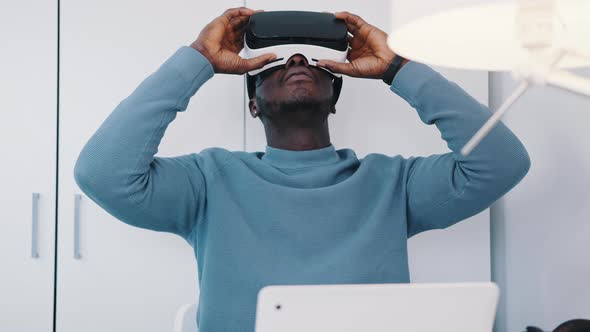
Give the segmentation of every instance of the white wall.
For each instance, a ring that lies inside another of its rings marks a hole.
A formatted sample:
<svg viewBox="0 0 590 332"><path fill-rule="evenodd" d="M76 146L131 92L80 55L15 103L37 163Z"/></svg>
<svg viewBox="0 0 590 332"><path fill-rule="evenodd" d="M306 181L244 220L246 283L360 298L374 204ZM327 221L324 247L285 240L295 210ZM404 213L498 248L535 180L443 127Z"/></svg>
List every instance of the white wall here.
<svg viewBox="0 0 590 332"><path fill-rule="evenodd" d="M491 210L493 278L499 285L502 292L496 327L496 331L523 331L527 325L535 325L550 331L563 321L575 318L590 318L590 129L590 98L549 87L535 87L518 101L505 117L505 122L517 135L528 149L532 162L530 172L521 183L494 206ZM493 110L510 94L516 84L508 73L490 73L490 105ZM590 77L590 70L578 70L574 72Z"/></svg>

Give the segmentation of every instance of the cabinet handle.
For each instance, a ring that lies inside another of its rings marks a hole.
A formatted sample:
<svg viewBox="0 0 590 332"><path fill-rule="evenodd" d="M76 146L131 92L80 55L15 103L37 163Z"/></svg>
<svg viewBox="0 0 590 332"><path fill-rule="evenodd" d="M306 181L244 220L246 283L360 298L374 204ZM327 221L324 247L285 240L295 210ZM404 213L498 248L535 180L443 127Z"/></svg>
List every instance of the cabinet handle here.
<svg viewBox="0 0 590 332"><path fill-rule="evenodd" d="M38 245L38 203L40 195L39 193L32 193L32 231L31 252L31 256L34 260L39 258Z"/></svg>
<svg viewBox="0 0 590 332"><path fill-rule="evenodd" d="M80 249L79 244L79 226L80 220L79 222L80 215L79 217L81 196L80 194L75 194L74 197L74 259L81 259Z"/></svg>

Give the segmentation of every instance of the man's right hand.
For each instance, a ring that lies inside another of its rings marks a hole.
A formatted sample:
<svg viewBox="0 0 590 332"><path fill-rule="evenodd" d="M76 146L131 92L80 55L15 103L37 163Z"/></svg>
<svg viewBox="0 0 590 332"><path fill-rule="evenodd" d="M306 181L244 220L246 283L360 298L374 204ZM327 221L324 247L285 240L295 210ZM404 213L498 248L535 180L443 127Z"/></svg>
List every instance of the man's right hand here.
<svg viewBox="0 0 590 332"><path fill-rule="evenodd" d="M244 7L227 9L223 14L212 21L202 30L198 37L190 46L195 49L205 56L211 64L215 73L236 74L242 74L262 67L276 58L275 54L269 53L250 59L243 59L238 54L244 46L244 31L251 15L262 10L255 11Z"/></svg>

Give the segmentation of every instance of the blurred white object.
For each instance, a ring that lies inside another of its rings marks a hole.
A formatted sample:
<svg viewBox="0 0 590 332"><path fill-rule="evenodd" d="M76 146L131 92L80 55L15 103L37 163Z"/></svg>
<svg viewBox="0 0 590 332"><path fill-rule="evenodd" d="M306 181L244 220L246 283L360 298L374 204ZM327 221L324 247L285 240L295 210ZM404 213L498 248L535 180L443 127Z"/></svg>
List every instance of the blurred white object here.
<svg viewBox="0 0 590 332"><path fill-rule="evenodd" d="M197 328L196 318L198 303L191 303L181 306L178 310L175 318L174 327L174 332L198 332L198 326Z"/></svg>
<svg viewBox="0 0 590 332"><path fill-rule="evenodd" d="M365 331L372 332L407 331L416 332L492 332L499 295L499 289L494 283L482 282L480 283L440 283L384 284L310 285L265 286L258 293L256 313L256 332L321 332L328 331L351 332Z"/></svg>
<svg viewBox="0 0 590 332"><path fill-rule="evenodd" d="M415 61L432 65L464 69L491 71L511 71L514 78L521 81L514 92L461 150L462 155L468 155L497 123L510 106L533 84L543 85L547 84L580 94L590 96L590 79L569 73L566 69L590 66L590 0L522 0L516 1L482 4L445 11L423 17L402 26L391 33L388 38L388 44L395 53Z"/></svg>

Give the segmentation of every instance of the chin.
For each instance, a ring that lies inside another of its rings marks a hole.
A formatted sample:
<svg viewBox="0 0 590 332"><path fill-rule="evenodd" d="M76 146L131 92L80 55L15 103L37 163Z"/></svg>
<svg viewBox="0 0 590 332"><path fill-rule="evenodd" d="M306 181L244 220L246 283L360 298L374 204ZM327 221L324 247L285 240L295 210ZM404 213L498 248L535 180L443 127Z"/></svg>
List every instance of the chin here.
<svg viewBox="0 0 590 332"><path fill-rule="evenodd" d="M314 94L315 90L316 91L314 86L308 85L299 85L297 86L287 90L289 90L289 91L286 97L286 99L298 98L311 98L316 99L319 97Z"/></svg>
<svg viewBox="0 0 590 332"><path fill-rule="evenodd" d="M286 103L304 103L306 104L315 102L320 101L318 97L311 94L312 93L300 92L295 92L283 101Z"/></svg>

